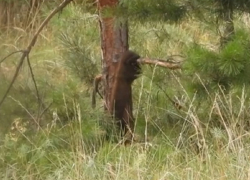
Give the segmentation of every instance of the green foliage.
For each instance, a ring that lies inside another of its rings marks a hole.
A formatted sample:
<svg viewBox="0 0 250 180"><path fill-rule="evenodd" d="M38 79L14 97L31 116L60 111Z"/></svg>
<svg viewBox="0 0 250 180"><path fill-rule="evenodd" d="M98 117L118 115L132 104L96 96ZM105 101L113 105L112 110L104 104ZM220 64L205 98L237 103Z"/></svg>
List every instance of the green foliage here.
<svg viewBox="0 0 250 180"><path fill-rule="evenodd" d="M248 33L248 32L241 30L242 31L237 31L233 38L233 40L227 43L225 47L221 50L220 55L220 61L217 63L222 74L229 77L234 77L241 76L241 74L245 75L246 71L248 71L250 54L249 52L250 48L249 47L250 43L250 39ZM243 77L240 78L244 78L244 75Z"/></svg>
<svg viewBox="0 0 250 180"><path fill-rule="evenodd" d="M231 41L227 43L223 49L219 52L212 51L201 46L196 44L192 46L187 49L187 56L188 58L184 66L185 72L187 75L193 78L191 85L193 90L200 92L205 90L214 89L214 90L221 86L227 90L235 85L240 85L238 86L246 85L250 85L249 76L250 69L250 65L249 36L247 31L242 30L238 30Z"/></svg>
<svg viewBox="0 0 250 180"><path fill-rule="evenodd" d="M35 93L34 95L34 90L32 86L26 82L21 82L17 80L17 84L14 86L4 102L2 107L0 109L0 120L1 124L0 129L0 140L1 142L1 138L5 133L9 132L11 125L16 119L21 119L22 122L27 122L29 121L31 117L30 117L29 113L33 113L38 106L38 102ZM0 74L1 83L0 90L1 98L0 96L1 99L6 92L6 87L10 86L9 85L9 81L8 83L6 78L1 75Z"/></svg>
<svg viewBox="0 0 250 180"><path fill-rule="evenodd" d="M52 102L53 102L49 110L50 114L56 113L58 117L63 124L68 121L75 120L76 115L75 112L76 104L80 102L83 106L86 103L90 103L86 100L86 96L88 96L88 93L84 93L80 91L81 86L79 86L80 82L76 81L68 80L63 84L55 86L50 89L54 92L48 94L47 97L47 101ZM84 106L81 108L85 108Z"/></svg>
<svg viewBox="0 0 250 180"><path fill-rule="evenodd" d="M170 1L160 0L146 0L148 1L140 0L121 0L120 3L121 6L119 11L117 12L121 15L137 19L141 21L141 22L146 21L155 21L155 20L159 21L163 21L176 22L183 18L186 14L186 7L171 0Z"/></svg>
<svg viewBox="0 0 250 180"><path fill-rule="evenodd" d="M94 15L88 14L83 15L80 8L75 7L73 12L65 12L73 15L66 19L61 26L61 31L59 37L60 41L59 42L62 47L62 58L65 60L66 64L74 75L82 81L86 83L86 85L92 85L93 79L98 73L98 68L100 67L101 59L100 54L100 50L99 41L100 43L99 34L99 30L97 20Z"/></svg>
<svg viewBox="0 0 250 180"><path fill-rule="evenodd" d="M81 34L74 33L74 35L72 38L71 34L62 33L60 38L63 44L64 48L63 58L66 60L66 65L70 68L72 73L76 75L80 80L84 81L88 85L92 84L93 80L95 76L98 72L97 70L97 66L94 59L91 56L93 52L92 51L91 47L88 47L87 41L78 36Z"/></svg>
<svg viewBox="0 0 250 180"><path fill-rule="evenodd" d="M52 19L51 24L44 32L36 45L30 54L30 59L38 89L43 105L38 105L35 88L26 60L19 74L19 75L5 101L0 108L0 119L1 123L0 130L0 134L1 138L9 131L12 124L17 118L24 122L29 122L28 130L46 127L53 119L53 115L57 114L63 125L68 121L74 120L75 110L75 104L80 103L82 108L86 108L90 103L89 85L92 85L93 78L97 72L98 64L100 64L100 56L98 30L92 21L94 16L87 14L82 15L81 8L67 8L59 15ZM0 47L2 52L0 59L19 48L22 49L26 46L33 32L25 33L17 28L15 30L1 34L2 43ZM4 95L10 83L20 58L20 54L15 54L1 63L0 78L0 93ZM62 30L61 34L66 38L64 43L58 40L59 35L58 29ZM81 32L81 29L86 27L86 34ZM71 30L75 33L71 37L69 34ZM75 21L75 18L80 18L79 22ZM46 7L41 8L47 12ZM68 23L72 23L72 26L68 26ZM39 124L35 121L39 118ZM80 82L80 77L83 82L85 83ZM69 71L72 70L72 75Z"/></svg>
<svg viewBox="0 0 250 180"><path fill-rule="evenodd" d="M78 156L77 153L82 152L90 155L97 149L100 143L100 130L98 129L97 122L89 120L90 114L96 118L98 117L89 112L89 114L84 114L85 112L81 115L81 112L77 110L79 120L68 124L67 126L60 127L50 124L41 131L37 131L36 133L29 133L29 131L24 132L18 131L16 135L11 134L7 134L3 142L0 147L0 152L1 156L0 163L0 174L1 179L10 179L14 175L11 173L4 173L4 168L7 172L10 166L16 168L19 178L24 179L29 174L35 179L45 179L51 175L60 167L72 167L71 163L76 164L77 158L74 154ZM65 160L61 159L61 155L65 157ZM96 148L94 150L90 147Z"/></svg>

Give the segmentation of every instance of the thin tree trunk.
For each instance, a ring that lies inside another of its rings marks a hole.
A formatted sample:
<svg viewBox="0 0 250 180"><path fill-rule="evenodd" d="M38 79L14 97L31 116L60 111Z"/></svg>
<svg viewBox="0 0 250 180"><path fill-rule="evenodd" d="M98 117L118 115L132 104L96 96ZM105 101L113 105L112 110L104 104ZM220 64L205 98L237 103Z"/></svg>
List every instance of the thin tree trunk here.
<svg viewBox="0 0 250 180"><path fill-rule="evenodd" d="M105 7L111 8L114 7L118 4L118 0L99 0L98 3L100 28L101 34L102 64L103 62L103 73L102 78L104 82L104 88L105 110L112 116L120 123L120 128L124 128L124 123L133 131L132 100L131 84L125 84L119 81L115 75L118 68L118 64L124 52L127 52L128 48L128 27L126 21L120 21L114 16L110 16L106 17L102 14ZM118 92L122 97L122 94L126 94L126 98L122 98L118 97ZM121 106L117 105L119 103L123 104ZM117 86L118 82L122 84ZM125 132L127 129L125 126Z"/></svg>
<svg viewBox="0 0 250 180"><path fill-rule="evenodd" d="M233 7L233 0L221 0L222 12L222 18L224 26L221 38L221 47L225 47L223 46L231 39L235 32L234 28L233 17L234 10Z"/></svg>

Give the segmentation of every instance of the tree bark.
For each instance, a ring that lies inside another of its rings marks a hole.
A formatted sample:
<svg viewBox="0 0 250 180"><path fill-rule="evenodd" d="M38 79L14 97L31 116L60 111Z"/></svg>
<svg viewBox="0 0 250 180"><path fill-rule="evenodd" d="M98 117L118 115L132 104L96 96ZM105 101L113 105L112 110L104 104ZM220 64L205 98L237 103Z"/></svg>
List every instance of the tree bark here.
<svg viewBox="0 0 250 180"><path fill-rule="evenodd" d="M103 70L102 74L102 78L104 85L104 91L105 111L112 116L122 123L126 122L133 132L133 123L131 123L133 115L132 114L132 102L131 83L129 88L127 85L125 89L120 86L118 86L114 83L119 83L117 79L115 74L118 67L118 64L124 52L127 52L128 48L128 28L126 20L121 21L117 19L114 15L105 16L103 12L104 12L105 8L109 8L110 12L116 6L118 5L118 0L99 0L97 4L98 6L101 37L102 60ZM118 94L118 93L122 95L123 93L129 96L125 100L124 98L121 100L120 98L114 99L114 94ZM127 112L129 113L123 113L123 117L116 117L117 112ZM117 101L122 101L123 106L122 107L117 105L119 102ZM126 92L129 91L130 93Z"/></svg>

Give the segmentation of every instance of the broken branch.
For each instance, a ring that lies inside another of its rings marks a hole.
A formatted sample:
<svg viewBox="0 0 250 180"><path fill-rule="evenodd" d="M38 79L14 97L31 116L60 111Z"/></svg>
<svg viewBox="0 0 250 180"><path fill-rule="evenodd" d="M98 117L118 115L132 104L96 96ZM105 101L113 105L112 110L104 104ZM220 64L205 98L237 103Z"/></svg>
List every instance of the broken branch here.
<svg viewBox="0 0 250 180"><path fill-rule="evenodd" d="M159 66L167 68L174 70L175 69L180 69L182 65L183 59L183 57L179 56L181 57L181 61L178 57L178 60L176 60L173 58L172 57L166 60L157 59L145 58L141 58L136 61L142 64L152 64L156 66Z"/></svg>

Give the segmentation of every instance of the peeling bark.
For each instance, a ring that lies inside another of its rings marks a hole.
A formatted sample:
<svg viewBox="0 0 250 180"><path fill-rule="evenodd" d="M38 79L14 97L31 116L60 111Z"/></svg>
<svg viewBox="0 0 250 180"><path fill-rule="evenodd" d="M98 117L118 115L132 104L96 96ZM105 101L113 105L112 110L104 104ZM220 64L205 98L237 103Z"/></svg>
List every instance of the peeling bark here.
<svg viewBox="0 0 250 180"><path fill-rule="evenodd" d="M103 82L104 86L104 100L105 104L104 106L106 111L112 116L116 116L116 112L124 111L125 106L120 107L114 105L115 101L119 101L119 99L114 99L112 93L119 94L124 94L128 89L131 93L131 84L129 89L127 88L115 88L114 83L117 83L117 79L115 79L115 74L118 67L119 62L121 59L122 54L128 50L128 29L126 21L119 21L115 16L109 15L108 17L104 15L105 8L109 8L110 10L118 4L118 0L99 0L97 4L99 12L99 18L101 37L102 61L103 68L102 77ZM128 117L132 117L132 110L127 111L130 114L124 113L121 118L120 115L118 118L121 120L128 120ZM123 104L126 104L126 107L132 107L132 103L131 99L133 94L130 94L131 98L123 99ZM118 91L120 92L113 92Z"/></svg>

